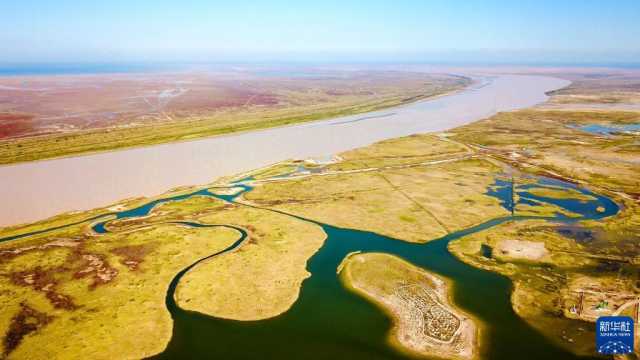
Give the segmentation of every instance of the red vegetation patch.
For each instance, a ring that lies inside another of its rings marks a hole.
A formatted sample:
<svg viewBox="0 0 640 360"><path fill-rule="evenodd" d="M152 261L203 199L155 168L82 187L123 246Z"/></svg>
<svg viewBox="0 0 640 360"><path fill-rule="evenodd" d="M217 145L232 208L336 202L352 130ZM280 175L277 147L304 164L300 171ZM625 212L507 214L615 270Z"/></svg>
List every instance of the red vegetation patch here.
<svg viewBox="0 0 640 360"><path fill-rule="evenodd" d="M316 200L308 199L307 200L285 199L268 200L264 200L260 199L262 200L255 200L262 205L271 207L286 204L290 204L311 203L316 203L320 201Z"/></svg>
<svg viewBox="0 0 640 360"><path fill-rule="evenodd" d="M138 270L140 265L144 260L145 256L151 252L156 245L150 244L142 244L140 245L136 245L124 246L112 249L111 253L118 255L122 259L119 261L130 269L128 270L134 271Z"/></svg>
<svg viewBox="0 0 640 360"><path fill-rule="evenodd" d="M40 267L30 270L12 273L10 276L15 284L25 286L30 286L39 291L45 292L50 301L57 307L71 309L76 307L70 298L55 292L57 282L52 274L58 273L73 272L73 278L77 279L91 277L93 281L88 288L93 289L97 286L110 282L117 276L118 271L110 266L104 255L88 252L83 238L61 238L53 240L41 245L26 246L7 249L0 251L0 263L10 260L23 254L39 251L45 253L55 248L68 248L72 250L65 260L65 265L45 270Z"/></svg>
<svg viewBox="0 0 640 360"><path fill-rule="evenodd" d="M36 251L45 251L50 250L56 248L73 248L78 247L81 243L82 239L76 238L62 238L56 239L42 245L34 246L26 246L6 249L0 251L0 263L7 261L24 254Z"/></svg>
<svg viewBox="0 0 640 360"><path fill-rule="evenodd" d="M46 270L39 266L34 268L34 269L11 273L10 278L13 284L20 286L30 287L39 292L43 292L52 305L56 308L70 310L77 308L71 297L57 292L58 281L53 276L54 273L64 271L64 268L55 268Z"/></svg>
<svg viewBox="0 0 640 360"><path fill-rule="evenodd" d="M280 101L278 97L271 94L266 94L262 93L260 94L252 94L250 98L247 102L247 105L276 105L280 103Z"/></svg>
<svg viewBox="0 0 640 360"><path fill-rule="evenodd" d="M251 106L271 106L279 104L280 100L277 95L267 92L252 91L248 89L224 86L215 88L206 87L193 89L184 95L174 99L170 103L167 108L171 113L186 114L203 113L233 108L239 108Z"/></svg>
<svg viewBox="0 0 640 360"><path fill-rule="evenodd" d="M331 89L324 92L328 95L333 96L341 96L348 95L348 92L335 89Z"/></svg>
<svg viewBox="0 0 640 360"><path fill-rule="evenodd" d="M52 321L53 317L38 311L30 307L23 302L20 305L21 309L12 319L8 330L3 340L4 350L4 357L17 348L23 338L29 334L37 331Z"/></svg>
<svg viewBox="0 0 640 360"><path fill-rule="evenodd" d="M25 135L32 132L34 130L33 119L33 115L10 113L0 113L0 139L12 137L16 137Z"/></svg>
<svg viewBox="0 0 640 360"><path fill-rule="evenodd" d="M107 128L124 125L151 125L159 121L175 121L206 117L232 111L244 111L248 108L258 111L268 108L283 108L289 105L302 106L323 104L344 95L373 96L391 86L409 89L412 93L433 81L452 84L452 79L446 80L444 76L438 80L433 75L405 72L330 70L317 76L303 77L278 76L274 77L256 75L251 68L227 71L138 74L118 74L83 76L72 75L25 77L0 77L0 103L7 106L0 109L0 139L5 138L51 134L63 134L74 130ZM316 93L329 95L316 97Z"/></svg>
<svg viewBox="0 0 640 360"><path fill-rule="evenodd" d="M257 229L255 226L248 224L246 225L242 225L243 228L246 229L247 233L247 237L246 244L256 244L262 239L266 236L266 234Z"/></svg>
<svg viewBox="0 0 640 360"><path fill-rule="evenodd" d="M92 290L100 285L105 284L111 281L118 275L118 270L110 266L104 255L98 254L83 253L75 255L81 258L83 262L79 270L74 273L74 278L78 279L87 277L91 277L93 281L88 287Z"/></svg>

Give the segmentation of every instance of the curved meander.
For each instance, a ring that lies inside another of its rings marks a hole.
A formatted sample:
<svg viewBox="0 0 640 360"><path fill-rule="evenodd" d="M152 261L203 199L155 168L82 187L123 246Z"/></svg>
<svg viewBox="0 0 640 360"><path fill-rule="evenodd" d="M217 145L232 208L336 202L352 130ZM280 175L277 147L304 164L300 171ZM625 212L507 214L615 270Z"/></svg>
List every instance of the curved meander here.
<svg viewBox="0 0 640 360"><path fill-rule="evenodd" d="M239 238L230 246L222 250L202 258L191 264L183 269L175 275L170 284L166 294L165 301L167 308L172 315L173 316L179 309L175 301L174 295L179 282L186 273L199 264L216 256L235 250L244 242L247 237L247 232L242 228L230 225L214 224L205 224L190 222L184 222L175 222L175 224L191 227L206 227L204 228L220 227L232 229L238 231L240 234Z"/></svg>
<svg viewBox="0 0 640 360"><path fill-rule="evenodd" d="M551 217L509 216L493 219L481 224L455 232L424 244L408 243L369 232L340 228L297 217L321 225L327 235L324 245L309 259L307 269L312 275L303 282L298 299L288 311L277 317L260 321L236 321L216 318L178 308L173 296L182 276L199 263L239 247L247 236L243 229L227 225L211 225L187 222L173 222L184 226L199 227L222 226L239 231L241 237L227 249L200 259L179 272L170 283L166 296L166 305L174 321L173 336L165 351L155 358L162 359L192 358L243 359L297 358L314 359L340 358L357 359L385 359L410 357L388 345L389 318L374 305L344 288L336 274L337 267L347 254L355 251L370 252L383 252L396 255L416 265L452 280L454 285L453 302L466 312L481 320L484 325L480 351L484 357L494 359L568 359L576 357L552 343L514 313L510 300L512 284L507 277L467 265L449 253L447 246L452 240L510 221L537 219L560 222L602 218L616 214L620 208L608 198L571 184L556 180L542 178L537 182L517 187L518 201L529 204L549 203L579 215L573 219L559 213ZM243 184L243 191L234 195L216 195L205 189L187 194L154 201L132 210L102 215L111 217L94 225L93 230L99 233L109 231L104 225L113 218L146 216L156 204L168 201L178 201L194 196L214 196L246 207L234 199L251 188ZM531 194L527 191L536 186L543 187L549 186L569 188L594 198L589 200L547 198ZM513 196L511 184L497 181L495 185L487 194L501 199L506 209L513 207Z"/></svg>
<svg viewBox="0 0 640 360"><path fill-rule="evenodd" d="M561 214L551 217L535 217L511 216L494 219L424 244L412 244L369 232L338 228L325 224L320 224L328 235L324 245L308 262L308 269L312 276L304 281L297 301L287 312L275 318L259 321L235 321L215 318L178 308L172 300L168 305L174 320L174 335L165 352L156 357L162 359L185 358L283 358L298 357L323 359L332 358L364 359L383 358L404 358L410 355L400 353L387 345L387 336L390 326L389 318L373 305L344 288L336 275L336 269L344 257L354 251L390 253L401 257L421 267L452 279L455 285L453 300L461 308L488 324L481 351L489 359L527 359L556 358L569 359L575 356L557 347L528 325L513 312L510 301L511 281L504 276L467 265L451 255L447 249L448 243L463 236L487 229L505 222L532 219L545 219L551 221L571 221L603 218L618 213L618 206L608 198L568 183L550 179L542 179L538 186L560 186L574 189L595 199L591 201L546 198L533 195L526 191L536 184L523 185L518 192L521 201L551 203L582 216L570 219ZM498 190L499 196L506 202L513 197L511 193ZM167 296L173 297L174 286Z"/></svg>

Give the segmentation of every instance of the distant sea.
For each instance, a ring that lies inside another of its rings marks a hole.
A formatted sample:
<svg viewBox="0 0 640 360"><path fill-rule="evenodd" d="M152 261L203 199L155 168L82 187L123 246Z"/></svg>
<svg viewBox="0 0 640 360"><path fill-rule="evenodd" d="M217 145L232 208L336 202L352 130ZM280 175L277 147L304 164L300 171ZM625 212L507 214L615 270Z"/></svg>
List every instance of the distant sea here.
<svg viewBox="0 0 640 360"><path fill-rule="evenodd" d="M234 65L260 65L267 68L271 65L293 67L317 66L324 64L311 62L285 62L263 63L239 62L203 63L79 63L0 63L0 76L54 75L95 74L120 73L140 73L170 71L178 71L192 69L206 69L230 67ZM457 62L453 61L443 62L418 62L414 61L405 63L395 62L348 62L344 65L388 65L415 64L441 66L497 66L564 67L618 68L625 69L640 69L640 63L625 63L621 62L609 63L597 63L579 62L575 63L561 62L514 63L500 62ZM339 65L341 62L330 62L331 65ZM268 75L270 70L265 70L261 74Z"/></svg>
<svg viewBox="0 0 640 360"><path fill-rule="evenodd" d="M176 64L153 64L131 63L40 63L18 64L4 64L0 63L0 76L48 75L63 75L86 74L123 73L134 73L164 71L181 69L183 67Z"/></svg>

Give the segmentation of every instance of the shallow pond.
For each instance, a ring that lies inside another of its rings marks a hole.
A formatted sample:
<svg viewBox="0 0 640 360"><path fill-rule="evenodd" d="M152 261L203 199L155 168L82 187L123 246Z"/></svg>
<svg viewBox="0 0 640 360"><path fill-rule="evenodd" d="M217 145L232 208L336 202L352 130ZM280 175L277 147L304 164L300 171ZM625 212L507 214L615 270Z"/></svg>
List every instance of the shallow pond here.
<svg viewBox="0 0 640 360"><path fill-rule="evenodd" d="M619 125L613 126L608 126L596 124L587 124L589 125L574 126L576 125L569 126L592 134L610 136L619 133L635 133L640 132L640 124Z"/></svg>

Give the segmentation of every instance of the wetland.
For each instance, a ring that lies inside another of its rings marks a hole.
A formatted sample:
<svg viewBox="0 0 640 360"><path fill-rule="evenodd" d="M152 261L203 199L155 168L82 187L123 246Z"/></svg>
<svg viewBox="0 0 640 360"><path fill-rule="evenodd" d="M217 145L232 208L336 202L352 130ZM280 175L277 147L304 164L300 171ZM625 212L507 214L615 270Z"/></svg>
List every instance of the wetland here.
<svg viewBox="0 0 640 360"><path fill-rule="evenodd" d="M442 133L417 134L382 141L327 157L286 160L200 186L180 188L153 198L135 198L85 212L64 214L32 224L0 229L0 301L6 310L0 317L0 329L4 329L3 354L6 358L85 357L108 358L116 354L130 358L277 358L300 354L306 358L542 358L581 358L595 356L593 322L597 315L631 310L638 295L638 208L636 167L603 159L617 156L634 157L634 134L614 133L605 137L567 125L637 123L636 113L611 111L568 111L532 109L507 112ZM598 154L587 162L584 154Z"/></svg>

